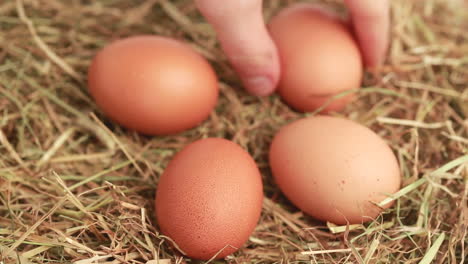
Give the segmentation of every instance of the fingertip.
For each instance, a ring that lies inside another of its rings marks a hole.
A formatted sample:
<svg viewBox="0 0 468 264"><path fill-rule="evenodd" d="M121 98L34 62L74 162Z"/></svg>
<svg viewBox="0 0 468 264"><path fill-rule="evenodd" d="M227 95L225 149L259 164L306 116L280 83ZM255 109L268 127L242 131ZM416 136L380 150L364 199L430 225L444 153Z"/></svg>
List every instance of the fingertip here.
<svg viewBox="0 0 468 264"><path fill-rule="evenodd" d="M384 62L388 49L390 36L390 25L389 0L383 0L375 1L373 0L344 0L350 10L352 16L351 20L363 55L364 65L368 68L379 68Z"/></svg>
<svg viewBox="0 0 468 264"><path fill-rule="evenodd" d="M280 77L280 64L277 50L272 40L266 34L262 39L261 34L256 34L257 38L249 38L249 41L245 42L239 42L234 36L240 36L241 34L236 35L230 35L226 38L220 37L223 48L231 64L240 78L244 87L250 94L258 96L267 96L274 92L279 81ZM256 31L260 33L262 31Z"/></svg>
<svg viewBox="0 0 468 264"><path fill-rule="evenodd" d="M280 72L280 66L278 53L275 44L269 34L264 22L262 12L262 0L226 0L221 3L217 0L197 0L197 6L205 17L214 27L221 45L231 64L242 81L244 87L249 93L259 96L265 96L273 93L278 83Z"/></svg>
<svg viewBox="0 0 468 264"><path fill-rule="evenodd" d="M253 95L260 96L267 96L273 93L276 87L276 85L275 81L271 78L267 76L255 76L253 77L249 77L244 79L243 82L245 87L247 91Z"/></svg>
<svg viewBox="0 0 468 264"><path fill-rule="evenodd" d="M384 51L379 53L373 54L368 52L363 54L364 64L365 67L371 70L380 68L381 67L382 67L385 61L386 52Z"/></svg>

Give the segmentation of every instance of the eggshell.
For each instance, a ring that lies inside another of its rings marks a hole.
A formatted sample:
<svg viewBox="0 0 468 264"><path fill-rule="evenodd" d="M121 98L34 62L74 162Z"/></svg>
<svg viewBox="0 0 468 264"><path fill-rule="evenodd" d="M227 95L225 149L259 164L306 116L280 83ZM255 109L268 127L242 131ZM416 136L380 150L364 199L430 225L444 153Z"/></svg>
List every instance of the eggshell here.
<svg viewBox="0 0 468 264"><path fill-rule="evenodd" d="M161 177L158 186L156 197L156 208L157 220L163 234L172 238L184 253L188 256L196 259L207 260L218 254L216 258L222 258L236 251L246 242L253 231L260 217L263 198L261 174L256 164L249 154L236 144L228 140L217 138L208 138L191 143L178 153L171 161Z"/></svg>
<svg viewBox="0 0 468 264"><path fill-rule="evenodd" d="M293 108L299 111L310 112L322 107L330 98L343 92L359 88L362 80L363 71L362 60L359 48L347 24L335 14L316 5L308 4L295 4L273 17L268 26L270 33L277 46L280 58L282 73L277 91L284 101ZM324 112L337 111L342 110L354 97L351 93L343 97L334 100L326 107Z"/></svg>
<svg viewBox="0 0 468 264"><path fill-rule="evenodd" d="M214 71L208 62L187 45L174 39L155 36L137 36L115 41L102 49L94 58L88 72L89 91L102 111L109 117L126 128L150 135L164 135L177 133L194 127L207 118L215 106L218 98L218 91L217 78Z"/></svg>
<svg viewBox="0 0 468 264"><path fill-rule="evenodd" d="M376 218L383 211L373 203L379 203L399 189L400 185L400 171L396 158L388 145L376 134L368 128L352 121L334 117L318 116L297 120L281 128L274 138L270 148L269 157L271 168L275 181L288 199L304 212L320 220L327 221L337 224L354 224L366 222ZM391 207L391 202L384 207Z"/></svg>

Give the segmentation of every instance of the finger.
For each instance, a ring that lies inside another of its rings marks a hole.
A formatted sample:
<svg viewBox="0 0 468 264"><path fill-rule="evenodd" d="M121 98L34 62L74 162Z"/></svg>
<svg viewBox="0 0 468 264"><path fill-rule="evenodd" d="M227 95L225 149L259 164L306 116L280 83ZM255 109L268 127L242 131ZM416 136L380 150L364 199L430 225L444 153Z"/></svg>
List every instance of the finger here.
<svg viewBox="0 0 468 264"><path fill-rule="evenodd" d="M224 51L249 92L260 96L267 95L273 92L279 80L280 68L277 51L275 46L267 31L262 15L262 0L195 0L200 11L213 26L218 35L218 38Z"/></svg>
<svg viewBox="0 0 468 264"><path fill-rule="evenodd" d="M354 28L363 54L366 65L370 67L374 67L380 65L384 59L388 48L390 23L389 4L389 0L345 0L351 14Z"/></svg>

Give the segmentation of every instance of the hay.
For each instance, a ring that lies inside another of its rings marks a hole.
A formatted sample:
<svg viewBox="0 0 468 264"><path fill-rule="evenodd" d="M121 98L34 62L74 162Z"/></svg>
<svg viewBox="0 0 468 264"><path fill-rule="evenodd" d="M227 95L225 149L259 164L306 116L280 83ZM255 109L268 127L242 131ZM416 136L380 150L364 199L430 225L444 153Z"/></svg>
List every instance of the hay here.
<svg viewBox="0 0 468 264"><path fill-rule="evenodd" d="M80 1L48 0L8 0L0 2L0 263L183 263L187 261L172 246L170 239L160 234L154 225L153 200L158 177L173 154L189 142L207 136L227 137L248 149L258 163L264 175L265 199L261 220L246 246L227 260L233 263L305 262L312 263L467 263L468 191L468 11L468 7L457 6L461 1L432 0L420 1L392 0L392 47L386 64L380 72L367 76L364 89L357 91L359 99L340 114L372 128L392 146L400 161L405 188L394 197L396 204L386 215L369 224L344 227L323 224L303 215L286 200L272 181L266 158L269 143L275 131L288 121L303 116L290 110L277 97L257 98L247 95L223 56L210 26L205 23L189 0L132 1L122 0ZM214 64L221 79L221 97L215 113L198 128L172 137L145 137L125 130L108 121L98 110L86 92L85 78L87 67L96 51L111 40L136 34L158 34L186 40ZM265 1L266 16L270 16L287 1ZM341 11L340 1L326 1Z"/></svg>

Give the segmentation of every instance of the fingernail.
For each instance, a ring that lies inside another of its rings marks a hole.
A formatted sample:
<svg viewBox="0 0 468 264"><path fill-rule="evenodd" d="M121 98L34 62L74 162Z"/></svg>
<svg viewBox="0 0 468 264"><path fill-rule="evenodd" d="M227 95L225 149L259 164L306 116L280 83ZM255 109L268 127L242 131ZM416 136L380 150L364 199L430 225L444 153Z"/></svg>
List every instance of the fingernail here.
<svg viewBox="0 0 468 264"><path fill-rule="evenodd" d="M246 80L245 84L248 90L255 95L260 96L265 96L271 93L274 89L274 85L270 78L264 77L265 76L260 76L258 77L254 77L247 79Z"/></svg>

